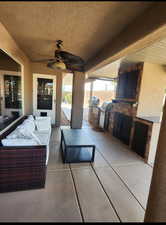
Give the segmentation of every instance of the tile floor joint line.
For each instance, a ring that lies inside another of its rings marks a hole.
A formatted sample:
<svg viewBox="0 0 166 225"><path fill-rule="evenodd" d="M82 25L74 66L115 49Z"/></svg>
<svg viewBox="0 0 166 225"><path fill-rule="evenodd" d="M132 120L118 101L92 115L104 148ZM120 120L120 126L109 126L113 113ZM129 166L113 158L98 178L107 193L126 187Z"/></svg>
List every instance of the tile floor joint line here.
<svg viewBox="0 0 166 225"><path fill-rule="evenodd" d="M104 187L100 179L95 170L95 167L94 169L92 165L91 164L92 169L96 176L101 186L109 201L112 207L115 212L115 213L118 218L120 222L122 222L117 212L117 211L114 206L111 200Z"/></svg>
<svg viewBox="0 0 166 225"><path fill-rule="evenodd" d="M98 151L106 162L107 162L109 166L119 178L128 190L133 196L139 204L143 209L145 211L146 210L143 205L142 205L134 194L130 189L123 179L121 177L111 165L109 161L105 158L104 154L100 151L100 146L97 146L95 147L99 150ZM91 139L93 140L92 136Z"/></svg>
<svg viewBox="0 0 166 225"><path fill-rule="evenodd" d="M146 210L143 206L139 201L132 191L130 189L126 183L125 183L121 177L116 171L110 164L111 163L106 160L104 155L99 151L102 156L103 156L104 160L108 163L110 167L119 178L126 187L128 190L133 196L139 204L143 209L145 211Z"/></svg>
<svg viewBox="0 0 166 225"><path fill-rule="evenodd" d="M81 216L82 220L82 222L85 222L84 218L83 213L79 199L78 192L77 191L76 184L74 178L74 177L71 166L69 163L70 172L72 177L72 179L75 191L77 202Z"/></svg>

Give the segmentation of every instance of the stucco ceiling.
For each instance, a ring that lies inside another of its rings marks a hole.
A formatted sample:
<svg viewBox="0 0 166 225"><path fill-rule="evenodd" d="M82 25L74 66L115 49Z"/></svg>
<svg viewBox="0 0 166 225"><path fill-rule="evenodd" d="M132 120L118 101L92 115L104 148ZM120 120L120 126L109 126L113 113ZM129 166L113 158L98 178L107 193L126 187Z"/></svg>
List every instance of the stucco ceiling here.
<svg viewBox="0 0 166 225"><path fill-rule="evenodd" d="M126 65L132 63L144 62L158 64L166 66L166 36L165 38L152 44L151 45L139 50L132 54L126 56L120 59L101 68L95 71L88 74L88 77L100 76L101 77L106 76L104 77L115 78L118 74L118 70L121 63L126 64Z"/></svg>
<svg viewBox="0 0 166 225"><path fill-rule="evenodd" d="M109 41L123 30L130 23L145 10L153 4L153 2L113 2L109 1L73 2L30 2L9 2L5 1L0 3L0 20L4 25L16 41L20 47L32 61L42 59L53 57L55 46L55 40L60 39L64 41L65 50L72 52L72 53L81 56L86 61L91 58Z"/></svg>
<svg viewBox="0 0 166 225"><path fill-rule="evenodd" d="M121 60L118 60L101 68L93 72L88 74L88 77L101 77L116 78L118 74L118 70L120 65Z"/></svg>
<svg viewBox="0 0 166 225"><path fill-rule="evenodd" d="M166 65L166 36L165 38L151 45L136 52L127 56L123 59L123 62L143 62L154 63L164 65Z"/></svg>

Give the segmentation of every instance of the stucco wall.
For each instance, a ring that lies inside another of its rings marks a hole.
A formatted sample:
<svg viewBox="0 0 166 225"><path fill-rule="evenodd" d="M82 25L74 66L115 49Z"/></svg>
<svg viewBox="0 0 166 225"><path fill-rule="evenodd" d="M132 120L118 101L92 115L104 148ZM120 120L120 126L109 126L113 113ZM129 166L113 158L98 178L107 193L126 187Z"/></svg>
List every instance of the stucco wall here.
<svg viewBox="0 0 166 225"><path fill-rule="evenodd" d="M138 107L137 116L160 116L160 115L162 111L163 104L164 92L166 89L166 71L163 66L157 64L145 63L144 64L142 76L140 91L138 103Z"/></svg>
<svg viewBox="0 0 166 225"><path fill-rule="evenodd" d="M20 64L21 64L21 73L23 81L22 84L22 88L23 106L23 114L28 114L32 113L32 73L30 60L28 58L24 53L19 47L12 37L0 21L0 49L1 49L5 52L17 62Z"/></svg>
<svg viewBox="0 0 166 225"><path fill-rule="evenodd" d="M85 77L85 73L81 72L74 72L73 77L73 86L72 103L71 120L71 127L74 128L78 129L82 127L83 113L84 94Z"/></svg>
<svg viewBox="0 0 166 225"><path fill-rule="evenodd" d="M42 74L53 75L57 76L55 75L60 74L62 73L58 70L54 70L50 68L47 67L45 63L33 63L35 62L31 63L32 67L32 71L33 73L37 73L40 74L38 73Z"/></svg>
<svg viewBox="0 0 166 225"><path fill-rule="evenodd" d="M153 125L151 137L152 137L150 141L150 145L148 159L148 163L152 165L153 166L154 164L156 153L158 141L160 131L161 123L154 123Z"/></svg>

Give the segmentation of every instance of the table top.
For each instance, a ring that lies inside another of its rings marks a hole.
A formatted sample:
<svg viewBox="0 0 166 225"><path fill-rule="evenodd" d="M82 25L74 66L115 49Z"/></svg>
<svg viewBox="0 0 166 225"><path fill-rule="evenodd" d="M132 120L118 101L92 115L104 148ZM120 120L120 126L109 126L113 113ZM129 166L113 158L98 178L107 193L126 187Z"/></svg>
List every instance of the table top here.
<svg viewBox="0 0 166 225"><path fill-rule="evenodd" d="M95 146L95 144L88 136L83 130L84 129L78 129L64 128L66 129L62 129L62 132L65 140L65 144L68 146Z"/></svg>

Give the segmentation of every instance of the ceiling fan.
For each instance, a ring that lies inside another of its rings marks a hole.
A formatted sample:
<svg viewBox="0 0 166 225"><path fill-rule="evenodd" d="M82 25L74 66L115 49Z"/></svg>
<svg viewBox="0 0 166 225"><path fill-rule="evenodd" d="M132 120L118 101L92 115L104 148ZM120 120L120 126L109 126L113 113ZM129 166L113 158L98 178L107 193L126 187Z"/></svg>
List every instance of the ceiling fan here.
<svg viewBox="0 0 166 225"><path fill-rule="evenodd" d="M66 51L63 51L62 49L62 45L63 41L62 40L58 40L57 39L56 44L57 49L56 49L54 54L54 58L41 60L35 61L38 62L42 62L46 61L47 63L47 67L54 69L69 70L73 72L74 71L84 72L84 67L85 63L83 59L80 57L72 54Z"/></svg>

